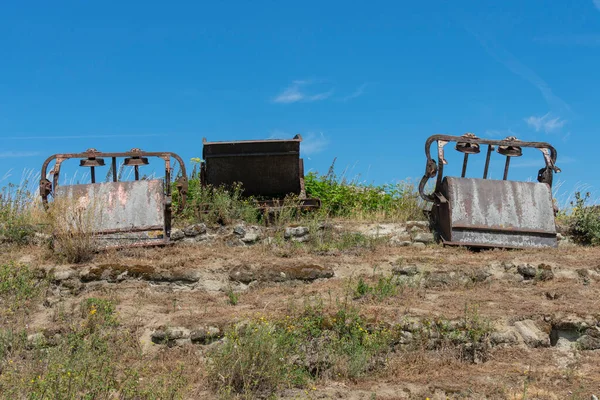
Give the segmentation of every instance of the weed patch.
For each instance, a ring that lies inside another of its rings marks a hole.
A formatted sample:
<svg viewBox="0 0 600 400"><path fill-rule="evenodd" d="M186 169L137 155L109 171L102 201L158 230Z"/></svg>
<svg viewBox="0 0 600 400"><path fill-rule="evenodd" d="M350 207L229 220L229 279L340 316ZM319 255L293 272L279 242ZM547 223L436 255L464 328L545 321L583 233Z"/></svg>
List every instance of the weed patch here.
<svg viewBox="0 0 600 400"><path fill-rule="evenodd" d="M0 393L6 398L55 399L94 399L98 398L149 399L183 399L187 380L182 366L164 374L153 374L150 379L139 379L151 373L145 368L146 361L140 352L137 337L133 332L122 329L114 312L114 304L108 300L93 298L83 301L80 308L83 318L77 323L73 321L54 343L33 343L27 346L23 345L26 340L24 333L0 331L0 355L3 355L3 369L0 375Z"/></svg>
<svg viewBox="0 0 600 400"><path fill-rule="evenodd" d="M270 321L263 317L255 321L234 327L228 332L224 344L212 352L209 375L216 391L225 397L239 395L245 398L254 398L259 395L266 396L284 388L306 386L310 381L323 378L342 379L359 377L378 366L384 366L385 353L389 351L393 336L386 328L368 327L357 311L342 304L333 312L328 314L321 304L316 306L307 306L300 314Z"/></svg>

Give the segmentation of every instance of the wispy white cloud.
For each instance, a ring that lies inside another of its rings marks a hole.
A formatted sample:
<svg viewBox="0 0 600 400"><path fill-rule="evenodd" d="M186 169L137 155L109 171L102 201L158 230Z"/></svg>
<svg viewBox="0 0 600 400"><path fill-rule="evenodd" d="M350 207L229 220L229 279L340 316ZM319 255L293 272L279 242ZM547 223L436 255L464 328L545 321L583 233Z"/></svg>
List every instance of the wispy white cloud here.
<svg viewBox="0 0 600 400"><path fill-rule="evenodd" d="M329 98L333 93L333 89L323 92L313 93L311 94L306 88L316 82L309 80L295 80L277 96L272 100L276 103L287 104L298 102L310 102L322 100Z"/></svg>
<svg viewBox="0 0 600 400"><path fill-rule="evenodd" d="M99 139L122 138L141 138L156 137L160 137L171 136L166 134L142 134L138 135L125 134L121 135L55 135L33 136L16 136L0 137L0 139L15 140L57 140L80 139L86 139L90 138Z"/></svg>
<svg viewBox="0 0 600 400"><path fill-rule="evenodd" d="M28 151L2 151L4 152L0 152L0 159L9 158L17 158L32 157L37 156L41 154L40 152Z"/></svg>
<svg viewBox="0 0 600 400"><path fill-rule="evenodd" d="M364 94L365 90L367 86L367 83L364 83L358 87L354 92L349 95L342 98L342 101L348 101L359 97Z"/></svg>
<svg viewBox="0 0 600 400"><path fill-rule="evenodd" d="M313 132L309 132L303 138L301 145L301 151L307 155L311 155L319 153L323 151L329 146L330 140L321 132L317 133Z"/></svg>
<svg viewBox="0 0 600 400"><path fill-rule="evenodd" d="M536 132L543 131L547 133L551 133L559 130L565 125L567 121L558 117L553 117L549 111L548 113L540 117L532 116L525 118L525 122L530 126L534 128Z"/></svg>
<svg viewBox="0 0 600 400"><path fill-rule="evenodd" d="M600 0L593 0L593 3L596 8L600 11Z"/></svg>
<svg viewBox="0 0 600 400"><path fill-rule="evenodd" d="M558 96L554 94L552 90L548 84L530 68L523 64L512 54L493 41L491 38L486 38L466 27L466 28L478 41L488 54L499 62L516 75L527 81L538 89L550 107L555 110L566 111L570 111L570 106Z"/></svg>

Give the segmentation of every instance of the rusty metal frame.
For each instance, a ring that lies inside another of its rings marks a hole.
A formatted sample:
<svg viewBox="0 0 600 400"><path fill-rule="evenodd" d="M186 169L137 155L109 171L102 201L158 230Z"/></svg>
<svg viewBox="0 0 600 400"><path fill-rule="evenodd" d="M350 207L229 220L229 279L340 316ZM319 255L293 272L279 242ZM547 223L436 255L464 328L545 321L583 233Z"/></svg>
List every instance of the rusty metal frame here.
<svg viewBox="0 0 600 400"><path fill-rule="evenodd" d="M48 208L48 197L54 194L59 185L60 170L63 162L70 159L86 160L100 158L110 158L112 167L112 182L119 182L117 170L117 158L161 158L165 164L165 202L163 206L164 212L164 226L140 226L95 232L99 235L105 235L125 232L129 233L163 229L165 237L165 243L169 241L171 227L172 205L171 178L172 171L171 158L175 159L180 164L181 176L175 181L180 200L177 212L181 212L186 204L188 185L188 180L185 164L180 156L172 152L146 152L136 148L126 152L100 152L93 148L81 153L69 153L55 154L47 158L42 165L39 192L44 206ZM91 166L91 184L96 184L95 173L95 167ZM140 180L138 166L135 164L135 181ZM52 170L48 171L48 167L53 160L56 160ZM47 178L48 172L54 176L51 181ZM146 245L142 243L131 246Z"/></svg>
<svg viewBox="0 0 600 400"><path fill-rule="evenodd" d="M492 151L494 150L494 146L517 146L523 148L535 148L541 151L544 157L545 167L538 172L538 181L542 183L546 183L552 186L552 180L554 172L558 173L562 170L555 166L557 155L556 149L548 143L544 142L527 142L521 141L513 137L500 140L481 139L472 135L454 136L437 134L429 137L426 142L425 147L425 152L427 159L425 173L422 178L419 185L419 194L425 200L430 202L443 201L446 199L439 199L441 186L443 179L443 172L444 166L447 162L444 157L444 146L451 142L484 145L488 145L486 156L486 162L484 170L483 179L487 179L487 175ZM432 193L425 193L425 187L428 181L437 176L436 184ZM431 146L433 142L437 142L437 150L438 160L436 164L431 155ZM510 157L506 156L506 160L503 180L507 180ZM468 161L468 154L464 156L462 178L465 175Z"/></svg>
<svg viewBox="0 0 600 400"><path fill-rule="evenodd" d="M546 185L551 198L553 174L562 171L556 166L557 152L553 146L545 142L527 142L511 137L501 140L481 139L472 134L468 133L462 136L440 135L433 135L426 140L425 147L425 153L427 158L425 172L419 184L419 194L424 200L435 203L430 215L444 245L459 245L473 247L491 247L520 248L530 246L538 246L555 245L556 232L536 227L523 228L516 226L468 224L452 220L456 205L451 203L450 180L461 181L465 178L469 155L481 152L485 154L485 164L482 178L487 181L491 155L494 150L506 157L502 181L516 181L508 179L508 175L511 156L520 156L523 148L534 148L540 150L543 156L545 166L538 171L537 181ZM464 153L461 177L444 178L444 166L447 162L444 155L444 148L447 144L452 142L456 143L456 149ZM432 193L425 193L425 187L431 178L436 178ZM493 234L504 235L504 239L487 241L486 234ZM431 147L435 141L437 145L437 161L432 156ZM464 235L470 232L474 233L473 240L466 240ZM487 144L487 152L479 148ZM556 214L556 207L549 212ZM456 240L455 235L463 239Z"/></svg>

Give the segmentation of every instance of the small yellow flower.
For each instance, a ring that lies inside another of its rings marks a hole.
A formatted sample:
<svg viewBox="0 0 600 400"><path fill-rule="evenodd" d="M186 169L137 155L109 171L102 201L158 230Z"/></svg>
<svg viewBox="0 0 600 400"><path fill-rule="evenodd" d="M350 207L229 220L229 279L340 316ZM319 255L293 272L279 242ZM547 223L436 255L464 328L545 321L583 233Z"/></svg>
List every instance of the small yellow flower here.
<svg viewBox="0 0 600 400"><path fill-rule="evenodd" d="M90 315L94 315L97 311L97 310L96 308L92 308L89 313Z"/></svg>

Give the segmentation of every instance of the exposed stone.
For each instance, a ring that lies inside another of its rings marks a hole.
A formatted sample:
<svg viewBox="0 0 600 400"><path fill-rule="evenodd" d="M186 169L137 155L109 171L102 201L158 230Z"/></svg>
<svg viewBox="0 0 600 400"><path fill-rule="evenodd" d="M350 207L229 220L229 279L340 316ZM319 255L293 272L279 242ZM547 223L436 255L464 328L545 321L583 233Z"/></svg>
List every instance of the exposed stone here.
<svg viewBox="0 0 600 400"><path fill-rule="evenodd" d="M558 330L573 331L582 332L591 327L596 323L593 319L587 320L576 315L570 315L568 316L558 317L554 319L553 324L553 328Z"/></svg>
<svg viewBox="0 0 600 400"><path fill-rule="evenodd" d="M302 237L308 235L309 231L309 227L304 227L301 226L297 227L287 227L284 232L284 238L289 239L295 237L297 238Z"/></svg>
<svg viewBox="0 0 600 400"><path fill-rule="evenodd" d="M554 274L550 265L544 264L543 263L538 265L538 269L536 277L537 280L542 281L546 281L551 280L554 278Z"/></svg>
<svg viewBox="0 0 600 400"><path fill-rule="evenodd" d="M230 272L229 276L232 281L240 282L246 284L256 280L261 281L280 282L292 280L296 280L311 281L316 279L329 278L334 277L334 272L332 268L328 266L326 267L315 264L298 264L296 265L286 265L282 266L276 265L268 266L268 265L257 268L252 268L246 265L236 266Z"/></svg>
<svg viewBox="0 0 600 400"><path fill-rule="evenodd" d="M514 326L526 344L531 347L550 347L550 339L548 334L539 329L533 320L524 320L522 321L515 322Z"/></svg>
<svg viewBox="0 0 600 400"><path fill-rule="evenodd" d="M392 273L398 275L413 276L418 274L419 270L417 266L413 265L409 266L396 266L392 268Z"/></svg>
<svg viewBox="0 0 600 400"><path fill-rule="evenodd" d="M207 228L205 224L201 223L199 224L195 224L188 226L187 227L183 229L185 236L190 237L195 237L202 234L206 233Z"/></svg>
<svg viewBox="0 0 600 400"><path fill-rule="evenodd" d="M429 228L429 222L427 221L410 221L406 222L406 228L409 230L415 227L417 227L421 229L422 230L428 230Z"/></svg>
<svg viewBox="0 0 600 400"><path fill-rule="evenodd" d="M412 242L410 240L402 241L395 237L392 237L390 240L390 244L393 245L401 247L406 247L411 246Z"/></svg>
<svg viewBox="0 0 600 400"><path fill-rule="evenodd" d="M257 279L255 275L253 270L247 265L240 265L234 267L230 272L229 276L232 281L240 282L246 284L247 284Z"/></svg>
<svg viewBox="0 0 600 400"><path fill-rule="evenodd" d="M434 237L433 233L427 232L424 232L420 233L414 234L413 241L418 243L429 244L434 242Z"/></svg>
<svg viewBox="0 0 600 400"><path fill-rule="evenodd" d="M178 229L173 229L171 230L170 239L174 241L178 241L185 238L185 234L182 230Z"/></svg>
<svg viewBox="0 0 600 400"><path fill-rule="evenodd" d="M310 236L308 235L304 235L306 236L296 237L291 237L291 240L295 242L302 243L307 242L310 240Z"/></svg>
<svg viewBox="0 0 600 400"><path fill-rule="evenodd" d="M410 245L413 247L420 248L422 249L426 247L426 244L421 242L414 242Z"/></svg>
<svg viewBox="0 0 600 400"><path fill-rule="evenodd" d="M42 332L38 332L38 333L31 334L27 336L27 341L28 345L34 346L38 345L43 344L45 340L45 336Z"/></svg>
<svg viewBox="0 0 600 400"><path fill-rule="evenodd" d="M56 282L64 281L76 276L77 272L71 269L63 269L65 270L54 271L53 275L53 280Z"/></svg>
<svg viewBox="0 0 600 400"><path fill-rule="evenodd" d="M190 338L192 343L203 344L208 344L218 339L222 336L220 329L216 327L212 326L208 326L208 327L195 330L190 333Z"/></svg>
<svg viewBox="0 0 600 400"><path fill-rule="evenodd" d="M486 281L491 275L491 273L483 269L478 269L471 274L471 279L473 282L480 283Z"/></svg>
<svg viewBox="0 0 600 400"><path fill-rule="evenodd" d="M233 233L240 236L245 236L246 234L246 230L244 226L242 225L238 225L233 228Z"/></svg>
<svg viewBox="0 0 600 400"><path fill-rule="evenodd" d="M414 338L412 333L407 331L402 331L398 340L398 343L401 344L409 344L413 342Z"/></svg>
<svg viewBox="0 0 600 400"><path fill-rule="evenodd" d="M402 242L411 241L411 238L409 234L407 233L399 233L392 236L391 236L389 240L391 244L397 245L397 244Z"/></svg>
<svg viewBox="0 0 600 400"><path fill-rule="evenodd" d="M504 329L506 330L497 331L490 334L490 342L493 346L506 345L513 345L518 343L518 335L514 330L510 329Z"/></svg>
<svg viewBox="0 0 600 400"><path fill-rule="evenodd" d="M249 232L248 231L241 239L241 241L246 244L253 244L257 242L260 238L260 237L257 233Z"/></svg>
<svg viewBox="0 0 600 400"><path fill-rule="evenodd" d="M584 335L580 337L577 341L578 346L583 350L596 350L600 349L600 329L596 327L587 330Z"/></svg>
<svg viewBox="0 0 600 400"><path fill-rule="evenodd" d="M152 342L159 344L167 342L170 342L181 339L190 339L190 330L184 327L168 327L166 328L160 328L151 333L151 338Z"/></svg>
<svg viewBox="0 0 600 400"><path fill-rule="evenodd" d="M517 272L521 275L527 280L535 278L537 272L535 268L532 266L528 264L522 264L517 267Z"/></svg>
<svg viewBox="0 0 600 400"><path fill-rule="evenodd" d="M109 282L114 282L124 278L139 279L148 281L165 282L197 282L199 278L198 272L193 270L183 269L159 268L152 265L136 264L127 265L119 264L101 264L82 271L80 274L80 278L83 282L87 282L105 280ZM124 271L127 274L123 275Z"/></svg>

